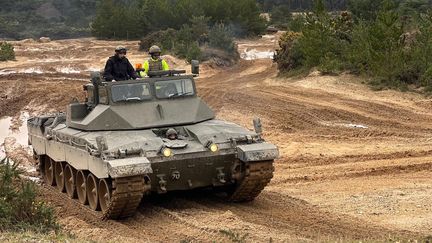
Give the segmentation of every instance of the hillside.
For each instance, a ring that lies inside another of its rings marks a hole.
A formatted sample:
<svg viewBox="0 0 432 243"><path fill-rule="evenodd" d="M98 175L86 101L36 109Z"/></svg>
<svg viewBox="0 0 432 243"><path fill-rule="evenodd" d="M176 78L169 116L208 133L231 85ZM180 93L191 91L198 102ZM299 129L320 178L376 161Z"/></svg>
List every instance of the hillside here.
<svg viewBox="0 0 432 243"><path fill-rule="evenodd" d="M97 0L20 0L14 1L4 0L0 0L0 39L14 39L37 38L43 36L48 36L54 39L61 39L86 36L90 36L90 28L89 24L95 14Z"/></svg>

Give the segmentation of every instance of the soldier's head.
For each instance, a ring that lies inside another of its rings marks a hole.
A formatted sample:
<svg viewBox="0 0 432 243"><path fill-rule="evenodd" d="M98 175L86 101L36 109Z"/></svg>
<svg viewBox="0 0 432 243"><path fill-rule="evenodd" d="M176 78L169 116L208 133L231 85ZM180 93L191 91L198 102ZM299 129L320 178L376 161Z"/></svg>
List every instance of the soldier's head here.
<svg viewBox="0 0 432 243"><path fill-rule="evenodd" d="M115 50L116 55L121 58L124 58L125 57L127 52L127 48L123 46L117 46Z"/></svg>
<svg viewBox="0 0 432 243"><path fill-rule="evenodd" d="M159 46L153 45L151 48L150 46L149 53L153 59L157 59L160 58L161 54L161 48Z"/></svg>
<svg viewBox="0 0 432 243"><path fill-rule="evenodd" d="M166 137L171 140L176 140L178 137L177 131L175 129L171 128L169 129L168 129L166 133Z"/></svg>

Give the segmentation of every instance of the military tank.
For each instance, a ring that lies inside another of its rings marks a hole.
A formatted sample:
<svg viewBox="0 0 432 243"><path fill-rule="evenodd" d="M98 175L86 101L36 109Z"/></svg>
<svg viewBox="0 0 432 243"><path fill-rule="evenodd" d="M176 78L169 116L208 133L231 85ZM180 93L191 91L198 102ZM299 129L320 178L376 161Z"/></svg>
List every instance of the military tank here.
<svg viewBox="0 0 432 243"><path fill-rule="evenodd" d="M233 123L215 119L215 114L197 95L194 79L198 74L199 67L193 66L193 75L186 75L184 70L173 71L150 72L148 78L118 82L104 82L98 73L92 73L91 82L83 86L87 98L83 103L75 100L67 106L65 113L28 118L29 144L33 146L35 158L39 161L39 168L45 183L94 210L101 210L105 218L118 219L133 215L143 197L149 194L163 194L172 191L182 191L203 188L215 188L225 193L227 201L238 202L252 201L272 179L274 169L273 162L278 156L278 149L275 145L265 142L263 138L259 118L254 120L255 131L250 131Z"/></svg>

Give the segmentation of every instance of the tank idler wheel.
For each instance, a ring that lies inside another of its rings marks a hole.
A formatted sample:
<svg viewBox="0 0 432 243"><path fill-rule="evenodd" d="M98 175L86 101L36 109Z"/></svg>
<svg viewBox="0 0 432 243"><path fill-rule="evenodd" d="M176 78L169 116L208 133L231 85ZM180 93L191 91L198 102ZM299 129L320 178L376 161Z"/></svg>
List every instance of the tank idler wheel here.
<svg viewBox="0 0 432 243"><path fill-rule="evenodd" d="M57 189L61 192L65 192L65 183L64 168L64 164L61 162L55 162L55 168L54 172L55 176L55 181Z"/></svg>
<svg viewBox="0 0 432 243"><path fill-rule="evenodd" d="M64 173L65 187L67 195L71 198L74 199L77 197L76 182L76 170L72 168L69 164L66 164L65 168L64 169Z"/></svg>
<svg viewBox="0 0 432 243"><path fill-rule="evenodd" d="M99 182L99 188L98 195L100 207L103 213L105 213L107 212L111 202L112 188L112 186L109 180L110 179L101 179Z"/></svg>
<svg viewBox="0 0 432 243"><path fill-rule="evenodd" d="M88 201L90 208L96 211L100 210L99 200L98 195L98 187L99 181L94 175L90 173L87 177L86 188Z"/></svg>
<svg viewBox="0 0 432 243"><path fill-rule="evenodd" d="M78 199L79 202L84 205L88 204L88 200L86 188L86 183L87 173L81 170L78 170L76 174L76 188Z"/></svg>
<svg viewBox="0 0 432 243"><path fill-rule="evenodd" d="M46 184L50 186L54 186L56 185L55 182L54 174L55 170L55 162L50 158L49 158L45 160L44 165L44 179Z"/></svg>

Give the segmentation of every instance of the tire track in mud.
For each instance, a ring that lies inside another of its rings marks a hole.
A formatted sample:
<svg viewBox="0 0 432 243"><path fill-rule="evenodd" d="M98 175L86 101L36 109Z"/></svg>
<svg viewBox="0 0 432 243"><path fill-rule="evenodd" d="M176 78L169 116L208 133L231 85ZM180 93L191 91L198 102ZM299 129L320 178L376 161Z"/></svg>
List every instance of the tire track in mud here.
<svg viewBox="0 0 432 243"><path fill-rule="evenodd" d="M351 239L385 239L386 235L409 235L409 232L394 231L389 229L384 229L380 226L374 225L352 217L344 215L336 215L320 210L304 201L274 192L264 191L254 202L241 204L236 204L232 203L228 204L213 196L207 197L195 197L192 199L178 199L183 206L174 210L180 210L189 208L215 215L218 214L222 215L227 211L235 215L235 219L250 227L242 230L249 233L250 240L271 240L282 241L293 240L293 235L298 239L308 239L315 238L318 231L321 236L332 238L333 236ZM261 234L256 235L260 230L262 234L268 232L265 236Z"/></svg>
<svg viewBox="0 0 432 243"><path fill-rule="evenodd" d="M321 157L319 158L316 157L300 156L278 161L278 165L286 169L295 169L305 167L310 167L326 165L333 165L349 163L361 163L362 161L381 160L399 159L406 158L418 158L430 156L432 155L432 150L428 150L426 151L402 151L391 153L385 153L353 155Z"/></svg>
<svg viewBox="0 0 432 243"><path fill-rule="evenodd" d="M105 239L133 240L140 241L144 236L141 232L137 232L124 225L121 221L103 220L102 213L91 210L88 206L81 205L77 200L72 200L64 193L58 192L56 188L44 185L40 186L40 191L45 201L48 201L50 205L57 208L57 215L62 225L62 219L68 219L79 225L70 225L69 222L63 222L64 227L74 233L84 238L90 236L88 239L91 240L100 237L93 234L102 234L100 240ZM100 229L96 231L93 229Z"/></svg>
<svg viewBox="0 0 432 243"><path fill-rule="evenodd" d="M275 128L285 132L299 132L297 131L325 134L335 134L335 128L322 123L335 121L346 122L356 122L370 126L367 131L353 131L349 128L338 127L337 136L358 137L393 137L397 136L415 138L419 136L432 136L432 115L424 113L420 113L405 106L400 106L386 102L374 102L350 98L335 94L323 92L319 90L299 88L287 83L288 87L263 85L262 81L267 77L273 77L275 72L274 68L268 68L263 72L239 78L232 74L240 73L249 66L258 64L263 65L269 64L261 61L248 63L242 62L237 66L227 71L198 83L199 88L205 100L218 111L223 107L229 110L246 111L251 111L271 121ZM256 85L248 88L244 83L261 82Z"/></svg>
<svg viewBox="0 0 432 243"><path fill-rule="evenodd" d="M270 185L295 184L302 182L310 183L311 182L337 180L344 178L353 178L368 177L388 175L390 174L393 175L413 173L423 171L432 171L432 162L426 162L424 163L403 165L385 166L364 169L364 170L358 169L361 171L332 171L332 173L326 174L309 175L293 176L289 178L275 181Z"/></svg>

